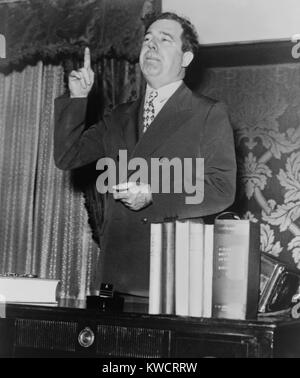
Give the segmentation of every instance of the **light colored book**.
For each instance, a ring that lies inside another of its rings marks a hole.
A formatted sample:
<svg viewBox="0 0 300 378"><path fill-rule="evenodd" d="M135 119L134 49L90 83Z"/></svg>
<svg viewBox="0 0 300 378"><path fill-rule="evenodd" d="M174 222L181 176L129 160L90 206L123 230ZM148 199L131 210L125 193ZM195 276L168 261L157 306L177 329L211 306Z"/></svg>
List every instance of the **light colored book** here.
<svg viewBox="0 0 300 378"><path fill-rule="evenodd" d="M204 225L202 220L190 220L189 223L189 316L199 317L203 316L203 277L204 243Z"/></svg>
<svg viewBox="0 0 300 378"><path fill-rule="evenodd" d="M211 318L212 314L212 287L213 265L213 251L214 229L214 224L204 224L204 246L203 279L203 317Z"/></svg>
<svg viewBox="0 0 300 378"><path fill-rule="evenodd" d="M163 245L162 252L162 314L175 314L175 224L174 220L169 222L164 222L162 232Z"/></svg>
<svg viewBox="0 0 300 378"><path fill-rule="evenodd" d="M189 315L189 220L184 220L182 221L176 221L175 230L175 281L175 311L176 315L187 316Z"/></svg>
<svg viewBox="0 0 300 378"><path fill-rule="evenodd" d="M60 281L53 279L18 277L12 277L0 276L0 302L34 303L56 303L58 298L58 294L59 286Z"/></svg>
<svg viewBox="0 0 300 378"><path fill-rule="evenodd" d="M149 295L149 314L158 314L162 313L162 251L163 247L162 242L162 223L152 223L151 225L150 244L150 260Z"/></svg>

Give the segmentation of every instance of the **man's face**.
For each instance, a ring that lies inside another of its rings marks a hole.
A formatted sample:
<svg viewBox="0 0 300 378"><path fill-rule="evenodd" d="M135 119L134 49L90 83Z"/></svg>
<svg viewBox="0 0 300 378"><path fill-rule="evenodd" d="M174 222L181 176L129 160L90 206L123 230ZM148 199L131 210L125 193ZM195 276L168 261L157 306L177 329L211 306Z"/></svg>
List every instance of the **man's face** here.
<svg viewBox="0 0 300 378"><path fill-rule="evenodd" d="M189 64L193 57L192 52L182 52L182 46L181 35L183 30L181 26L177 21L165 19L154 21L148 29L145 35L144 40L140 54L140 63L141 69L148 83L154 88L158 88L183 78L185 73L185 67Z"/></svg>

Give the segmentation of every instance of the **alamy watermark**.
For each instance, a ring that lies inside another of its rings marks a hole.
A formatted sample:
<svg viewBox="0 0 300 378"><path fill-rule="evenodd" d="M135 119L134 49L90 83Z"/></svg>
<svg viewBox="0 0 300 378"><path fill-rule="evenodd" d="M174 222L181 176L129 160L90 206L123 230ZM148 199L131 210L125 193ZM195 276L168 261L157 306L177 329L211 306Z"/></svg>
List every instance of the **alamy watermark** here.
<svg viewBox="0 0 300 378"><path fill-rule="evenodd" d="M293 58L295 59L299 59L300 57L300 34L294 34L291 39L292 42L296 44L292 47L291 53Z"/></svg>
<svg viewBox="0 0 300 378"><path fill-rule="evenodd" d="M133 158L128 161L127 150L119 150L118 168L114 159L108 157L99 159L95 169L103 171L97 178L96 185L98 192L103 194L108 192L113 194L116 183L124 183L128 181L137 183L149 184L151 188L152 193L186 193L185 204L198 204L202 203L204 196L204 158L185 158L181 159L177 157L170 159L165 157L161 158L151 158L149 163L146 159L138 157Z"/></svg>

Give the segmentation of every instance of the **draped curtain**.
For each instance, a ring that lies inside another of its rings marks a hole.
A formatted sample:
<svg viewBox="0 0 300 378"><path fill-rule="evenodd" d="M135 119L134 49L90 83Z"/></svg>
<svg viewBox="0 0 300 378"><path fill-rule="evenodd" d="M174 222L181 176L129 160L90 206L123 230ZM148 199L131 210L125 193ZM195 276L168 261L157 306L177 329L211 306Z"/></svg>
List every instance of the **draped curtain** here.
<svg viewBox="0 0 300 378"><path fill-rule="evenodd" d="M1 137L0 186L0 211L2 215L0 225L1 272L32 273L44 278L56 278L61 280L62 286L61 297L83 298L86 292L89 292L92 284L92 270L99 250L91 237L91 232L88 226L83 194L72 186L72 176L70 172L63 172L55 168L53 161L53 100L63 91L63 68L58 66L45 66L40 62L32 67L27 67L21 72L14 72L7 76L0 74L1 91L0 106L2 110L0 131Z"/></svg>
<svg viewBox="0 0 300 378"><path fill-rule="evenodd" d="M92 101L94 105L91 119L96 120L101 114L104 107L136 98L139 94L143 85L137 59L138 40L143 34L143 18L147 13L160 8L160 0L132 0L124 2L117 0L82 0L78 2L67 0L30 1L0 6L0 32L6 36L7 47L7 58L0 61L0 268L0 272L32 273L44 278L55 278L61 280L61 298L83 299L86 294L95 293L98 289L94 280L96 264L100 252L98 233L102 220L102 200L95 188L95 170L87 168L71 172L61 171L55 167L53 159L53 113L54 99L66 90L66 75L69 70L80 66L84 45L91 46L93 67L96 74ZM100 31L102 46L98 45ZM97 27L94 33L91 25Z"/></svg>

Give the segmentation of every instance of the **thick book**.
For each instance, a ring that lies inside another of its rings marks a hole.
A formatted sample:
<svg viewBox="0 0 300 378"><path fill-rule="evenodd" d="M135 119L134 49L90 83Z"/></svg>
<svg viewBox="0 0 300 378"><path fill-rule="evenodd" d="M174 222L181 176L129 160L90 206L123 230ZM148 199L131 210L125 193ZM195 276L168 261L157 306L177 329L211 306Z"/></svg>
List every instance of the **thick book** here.
<svg viewBox="0 0 300 378"><path fill-rule="evenodd" d="M0 276L0 301L3 302L31 303L50 303L57 303L59 291L60 284L59 280L52 279L20 277L14 277Z"/></svg>
<svg viewBox="0 0 300 378"><path fill-rule="evenodd" d="M201 316L209 318L212 316L212 290L213 268L213 252L214 230L214 224L204 224L204 254L203 271L204 269L203 276L203 315Z"/></svg>
<svg viewBox="0 0 300 378"><path fill-rule="evenodd" d="M149 294L149 314L160 314L162 311L162 251L163 247L162 230L162 223L152 223L150 233L150 255Z"/></svg>
<svg viewBox="0 0 300 378"><path fill-rule="evenodd" d="M246 220L216 219L214 227L214 245L213 268L212 307L212 316L216 318L245 319L257 319L259 295L260 275L260 248L259 225Z"/></svg>
<svg viewBox="0 0 300 378"><path fill-rule="evenodd" d="M176 315L185 316L189 315L189 220L177 220L175 226L175 311Z"/></svg>
<svg viewBox="0 0 300 378"><path fill-rule="evenodd" d="M175 222L171 221L170 222L158 223L152 223L150 231L150 263L149 286L149 303L148 312L151 314L175 314Z"/></svg>
<svg viewBox="0 0 300 378"><path fill-rule="evenodd" d="M204 269L203 265L204 259L204 225L202 220L192 220L192 218L189 222L189 316L199 317L203 316L203 306L204 284Z"/></svg>
<svg viewBox="0 0 300 378"><path fill-rule="evenodd" d="M162 314L175 314L175 224L174 220L169 222L164 222L162 230L162 291Z"/></svg>

